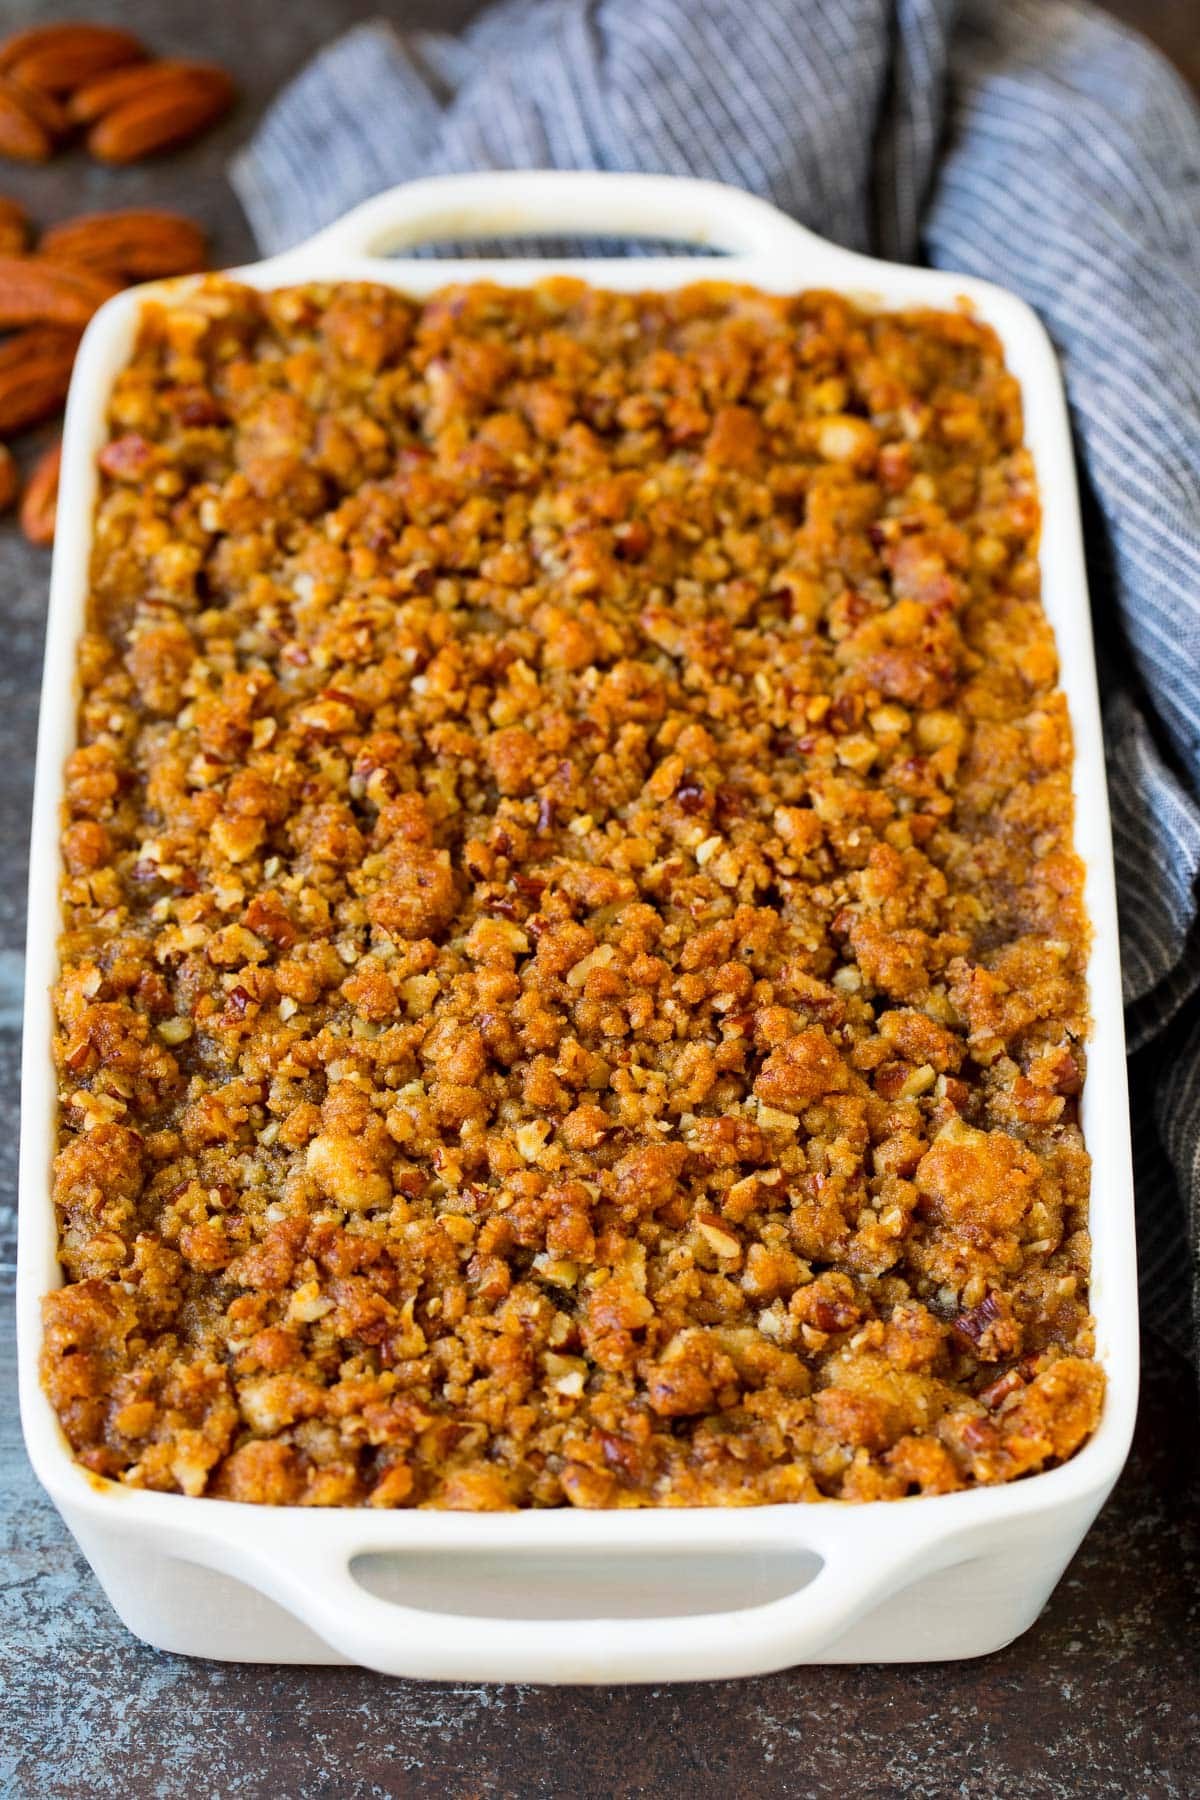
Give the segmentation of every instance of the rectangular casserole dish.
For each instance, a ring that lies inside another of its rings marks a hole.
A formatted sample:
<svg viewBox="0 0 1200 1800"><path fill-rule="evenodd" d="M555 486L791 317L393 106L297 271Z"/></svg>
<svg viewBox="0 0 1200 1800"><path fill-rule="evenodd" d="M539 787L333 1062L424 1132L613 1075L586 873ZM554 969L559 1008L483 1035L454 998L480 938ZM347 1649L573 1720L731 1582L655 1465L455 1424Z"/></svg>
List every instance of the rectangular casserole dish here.
<svg viewBox="0 0 1200 1800"><path fill-rule="evenodd" d="M1024 399L1026 441L1035 463L1044 519L1040 550L1044 607L1055 634L1075 741L1076 846L1086 865L1093 1031L1081 1119L1093 1162L1091 1299L1108 1394L1098 1432L1066 1465L1010 1485L926 1498L744 1509L492 1514L258 1507L135 1490L95 1478L74 1461L38 1379L41 1295L59 1283L50 1177L56 1127L49 990L55 975L63 763L76 738L75 646L87 592L96 468L111 385L129 355L143 299L187 295L186 281L121 294L97 314L80 349L67 417L39 737L30 883L18 1296L22 1417L31 1461L126 1625L164 1650L231 1660L358 1663L400 1677L554 1682L679 1680L755 1674L799 1663L949 1659L990 1652L1031 1624L1115 1481L1128 1449L1136 1403L1137 1349L1133 1207L1114 885L1101 732L1071 445L1060 377L1046 333L1022 301L979 280L876 262L825 243L757 199L714 184L662 177L540 173L452 177L410 185L374 199L302 247L234 274L263 290L305 281L380 281L422 296L449 282L487 279L514 286L565 273L611 289L662 289L717 278L781 293L834 288L869 306L952 309L964 302L997 332ZM572 261L394 259L422 241L554 232L682 241L727 254Z"/></svg>

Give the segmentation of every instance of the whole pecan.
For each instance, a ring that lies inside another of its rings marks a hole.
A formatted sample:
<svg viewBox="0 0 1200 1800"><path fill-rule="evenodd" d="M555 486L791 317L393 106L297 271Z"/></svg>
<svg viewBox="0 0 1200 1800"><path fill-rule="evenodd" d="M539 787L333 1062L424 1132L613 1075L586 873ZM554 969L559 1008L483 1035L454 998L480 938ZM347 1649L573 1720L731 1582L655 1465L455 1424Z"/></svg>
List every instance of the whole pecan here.
<svg viewBox="0 0 1200 1800"><path fill-rule="evenodd" d="M165 210L133 209L81 216L65 221L43 234L38 250L53 258L100 270L118 280L136 281L194 273L207 267L206 238L201 228L189 219Z"/></svg>
<svg viewBox="0 0 1200 1800"><path fill-rule="evenodd" d="M21 529L29 542L42 548L53 543L55 527L62 444L60 439L40 457L33 470L21 501L20 516Z"/></svg>
<svg viewBox="0 0 1200 1800"><path fill-rule="evenodd" d="M37 326L17 333L0 345L0 433L15 432L38 422L58 409L65 400L79 338L78 331L50 326Z"/></svg>
<svg viewBox="0 0 1200 1800"><path fill-rule="evenodd" d="M81 328L104 301L120 290L120 284L97 270L76 266L40 255L26 256L0 255L0 329L36 324L53 324Z"/></svg>
<svg viewBox="0 0 1200 1800"><path fill-rule="evenodd" d="M181 144L215 123L230 108L236 91L229 75L216 65L190 64L177 66L165 80L159 77L103 114L93 124L87 138L87 148L100 161L117 164L129 163ZM150 77L156 75L151 64Z"/></svg>

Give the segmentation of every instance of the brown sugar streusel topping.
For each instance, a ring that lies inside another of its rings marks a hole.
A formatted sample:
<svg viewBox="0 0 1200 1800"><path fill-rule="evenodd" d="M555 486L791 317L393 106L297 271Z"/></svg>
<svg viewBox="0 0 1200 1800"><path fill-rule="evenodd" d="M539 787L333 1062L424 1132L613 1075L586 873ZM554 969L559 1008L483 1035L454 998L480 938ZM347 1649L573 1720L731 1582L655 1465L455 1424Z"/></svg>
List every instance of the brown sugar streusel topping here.
<svg viewBox="0 0 1200 1800"><path fill-rule="evenodd" d="M80 1461L132 1486L261 1502L496 1509L888 1498L1009 1480L1069 1457L1096 1424L1102 1396L1087 1299L1089 1167L1077 1120L1087 1026L1082 868L1072 848L1071 738L1037 574L1039 511L1017 391L992 332L963 315L866 315L827 293L783 299L712 284L668 294L606 295L576 283L448 288L424 303L372 286L313 286L266 294L212 281L167 311L150 305L110 406L81 671L80 745L67 765L63 975L55 991L62 1125L55 1188L67 1285L45 1300L44 1382Z"/></svg>

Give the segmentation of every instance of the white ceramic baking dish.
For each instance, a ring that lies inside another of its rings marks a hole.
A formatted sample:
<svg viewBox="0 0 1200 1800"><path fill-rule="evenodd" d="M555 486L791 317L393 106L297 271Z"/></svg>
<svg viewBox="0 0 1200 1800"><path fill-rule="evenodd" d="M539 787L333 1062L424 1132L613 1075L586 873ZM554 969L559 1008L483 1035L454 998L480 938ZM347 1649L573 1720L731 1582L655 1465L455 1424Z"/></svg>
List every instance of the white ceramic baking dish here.
<svg viewBox="0 0 1200 1800"><path fill-rule="evenodd" d="M297 250L237 272L260 289L309 280L375 280L422 295L447 282L482 277L517 286L555 271L614 288L665 288L714 277L783 292L829 287L882 307L969 305L998 332L1022 392L1045 518L1041 551L1045 604L1055 630L1076 741L1077 844L1087 864L1087 901L1094 930L1089 979L1095 1024L1082 1117L1092 1156L1093 1301L1108 1393L1098 1433L1069 1464L1008 1487L887 1503L605 1513L564 1510L500 1515L263 1508L131 1490L92 1478L75 1463L38 1383L39 1297L60 1281L49 1179L56 1117L48 991L55 974L61 772L76 731L75 645L83 614L96 480L109 388L129 353L144 289L112 299L93 320L79 354L67 415L38 751L30 886L18 1278L22 1416L31 1461L124 1621L137 1636L169 1651L251 1662L356 1662L396 1676L570 1683L655 1681L747 1675L805 1662L907 1661L975 1656L1001 1646L1032 1623L1117 1478L1129 1445L1137 1392L1135 1250L1115 898L1101 733L1072 452L1059 370L1043 327L1021 300L975 279L870 261L818 239L757 199L715 184L643 176L527 173L455 177L413 184L379 196ZM554 232L680 241L729 254L564 262L403 260L418 242ZM169 299L188 283L158 287Z"/></svg>

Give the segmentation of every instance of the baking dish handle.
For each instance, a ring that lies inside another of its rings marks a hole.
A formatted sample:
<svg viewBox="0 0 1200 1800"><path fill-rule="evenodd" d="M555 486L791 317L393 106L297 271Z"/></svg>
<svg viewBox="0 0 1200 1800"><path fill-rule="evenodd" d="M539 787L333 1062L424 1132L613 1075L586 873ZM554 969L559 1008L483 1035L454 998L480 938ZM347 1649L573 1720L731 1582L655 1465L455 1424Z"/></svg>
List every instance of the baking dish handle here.
<svg viewBox="0 0 1200 1800"><path fill-rule="evenodd" d="M428 242L547 234L662 239L740 256L768 255L777 261L830 246L762 199L727 185L697 179L657 175L539 170L484 172L431 178L404 184L369 199L280 260L311 256L383 258Z"/></svg>
<svg viewBox="0 0 1200 1800"><path fill-rule="evenodd" d="M360 1537L317 1551L302 1522L292 1543L291 1521L278 1519L268 1539L258 1534L227 1567L307 1624L324 1642L355 1663L395 1677L545 1683L606 1683L709 1679L761 1673L820 1659L855 1622L895 1590L961 1556L938 1534L915 1534L910 1527L868 1546L856 1535L816 1552L822 1559L817 1574L783 1597L735 1610L655 1616L575 1616L574 1608L546 1617L481 1616L394 1601L366 1590L351 1567L356 1558L388 1553ZM422 1561L425 1592L436 1582L436 1559L454 1552L434 1549ZM513 1550L511 1555L537 1564L537 1552Z"/></svg>

